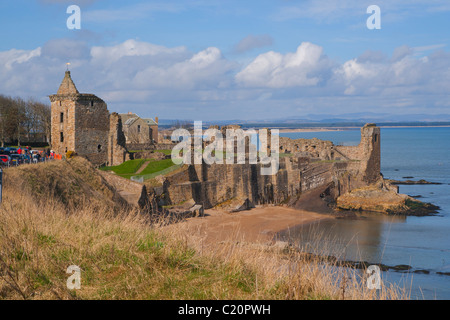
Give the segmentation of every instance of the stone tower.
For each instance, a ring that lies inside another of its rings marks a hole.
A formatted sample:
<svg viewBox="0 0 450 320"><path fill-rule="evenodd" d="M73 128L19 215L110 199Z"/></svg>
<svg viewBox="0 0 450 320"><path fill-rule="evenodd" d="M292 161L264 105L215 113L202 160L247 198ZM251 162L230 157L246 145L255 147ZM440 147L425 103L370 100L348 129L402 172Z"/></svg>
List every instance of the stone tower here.
<svg viewBox="0 0 450 320"><path fill-rule="evenodd" d="M101 165L107 163L108 159L108 139L110 127L109 114L106 103L101 99L93 94L80 94L71 78L70 71L66 71L64 78L56 94L49 96L51 103L51 131L52 149L58 154L64 154L68 151L74 151L79 155L85 157L95 165Z"/></svg>
<svg viewBox="0 0 450 320"><path fill-rule="evenodd" d="M364 180L369 183L372 183L376 181L380 178L381 162L380 135L380 128L373 124L366 124L361 130L361 141L359 147L360 158L362 167L362 171L364 172Z"/></svg>

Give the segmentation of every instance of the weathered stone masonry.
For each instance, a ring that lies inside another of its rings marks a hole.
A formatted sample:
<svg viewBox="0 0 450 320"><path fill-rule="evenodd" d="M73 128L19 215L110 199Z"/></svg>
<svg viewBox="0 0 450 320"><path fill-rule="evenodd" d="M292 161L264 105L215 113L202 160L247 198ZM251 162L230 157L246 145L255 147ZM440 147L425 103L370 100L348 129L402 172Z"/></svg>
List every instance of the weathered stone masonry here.
<svg viewBox="0 0 450 320"><path fill-rule="evenodd" d="M113 112L110 116L110 126L108 140L108 165L113 166L119 165L124 162L130 159L129 153L125 147L126 141L125 136L122 130L122 123L121 118L118 113Z"/></svg>
<svg viewBox="0 0 450 320"><path fill-rule="evenodd" d="M121 130L121 126L115 115L111 120L105 101L92 94L80 94L71 78L70 71L66 71L65 76L61 84L57 93L49 97L51 102L51 123L52 149L58 154L64 154L69 151L73 151L86 158L95 165L112 164L119 164L123 162L127 153L118 130Z"/></svg>
<svg viewBox="0 0 450 320"><path fill-rule="evenodd" d="M277 174L270 176L264 176L260 174L261 164L212 164L190 165L183 171L167 177L160 192L165 196L165 204L177 204L190 199L202 205L206 209L233 199L249 200L254 204L279 204L283 202L288 202L306 192L320 188L330 193L332 197L336 198L340 195L362 186L374 183L380 178L380 144L379 129L374 125L366 125L361 130L361 143L355 147L345 147L335 146L330 142L324 142L302 139L289 141L290 146L280 143L280 147L285 151L293 146L297 148L291 157L280 158L280 168Z"/></svg>

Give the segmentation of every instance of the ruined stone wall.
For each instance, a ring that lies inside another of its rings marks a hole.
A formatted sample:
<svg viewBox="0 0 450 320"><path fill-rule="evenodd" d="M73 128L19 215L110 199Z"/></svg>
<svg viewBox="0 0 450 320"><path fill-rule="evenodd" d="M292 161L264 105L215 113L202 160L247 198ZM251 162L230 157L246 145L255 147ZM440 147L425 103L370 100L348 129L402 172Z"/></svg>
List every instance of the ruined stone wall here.
<svg viewBox="0 0 450 320"><path fill-rule="evenodd" d="M75 128L75 152L79 155L86 157L89 161L95 165L107 164L107 159L109 128L110 124L109 119L109 113L105 102L99 98L93 95L80 95L76 103Z"/></svg>
<svg viewBox="0 0 450 320"><path fill-rule="evenodd" d="M233 199L248 199L254 204L278 204L286 201L303 193L320 188L329 189L333 198L352 190L377 181L380 176L379 128L369 125L361 129L362 137L358 147L344 147L337 149L331 142L314 139L309 141L294 140L285 144L285 148L292 147L299 148L298 156L280 158L280 168L277 174L268 176L260 175L261 164L212 164L190 165L183 171L167 179L164 188L169 204L175 204L190 199L202 205L207 209Z"/></svg>
<svg viewBox="0 0 450 320"><path fill-rule="evenodd" d="M320 140L316 138L310 139L292 139L284 137L280 137L280 153L302 154L304 156L308 156L312 158L317 158L325 160L330 160L334 158L333 150L334 146L332 142L328 141Z"/></svg>
<svg viewBox="0 0 450 320"><path fill-rule="evenodd" d="M131 151L145 150L149 151L154 150L172 150L176 144L172 143L152 144L154 143L126 143L126 148Z"/></svg>
<svg viewBox="0 0 450 320"><path fill-rule="evenodd" d="M324 141L317 139L291 139L283 137L280 138L280 153L289 153L303 157L317 160L354 161L358 162L360 167L358 172L366 183L372 183L379 179L380 173L380 163L381 159L380 150L380 129L374 124L366 124L361 130L361 140L358 146L336 146L330 141Z"/></svg>
<svg viewBox="0 0 450 320"><path fill-rule="evenodd" d="M191 179L189 175L190 172L189 167L188 165L185 165L183 169L173 174L170 174L167 178L168 182L173 185L178 184L180 184L191 181L193 181L196 179Z"/></svg>
<svg viewBox="0 0 450 320"><path fill-rule="evenodd" d="M205 164L188 166L186 170L168 178L166 186L167 191L172 205L191 198L198 203L202 204L205 208L209 208L232 199L249 199L252 203L256 204L279 203L296 194L300 191L299 178L299 172L287 172L285 161L280 162L280 170L277 175L269 176L260 175L261 169L261 164L228 164L219 165L217 164L209 165Z"/></svg>
<svg viewBox="0 0 450 320"><path fill-rule="evenodd" d="M150 126L151 132L151 137L154 143L158 144L159 142L159 136L158 129L158 125L152 125Z"/></svg>
<svg viewBox="0 0 450 320"><path fill-rule="evenodd" d="M333 181L332 169L333 163L314 163L304 167L301 171L301 175L300 179L301 191L304 192L326 185Z"/></svg>
<svg viewBox="0 0 450 320"><path fill-rule="evenodd" d="M381 165L381 161L380 128L376 127L373 123L365 126L361 129L362 137L360 145L360 149L361 153L360 158L365 181L372 183L379 179L380 175Z"/></svg>
<svg viewBox="0 0 450 320"><path fill-rule="evenodd" d="M333 164L332 171L334 186L335 190L335 196L337 197L350 191L361 187L367 185L368 183L364 181L363 176L361 173L361 166L359 162L355 161L349 161L345 162L338 162Z"/></svg>
<svg viewBox="0 0 450 320"><path fill-rule="evenodd" d="M129 154L125 146L125 136L122 130L122 122L120 117L117 113L113 112L110 116L110 124L108 142L108 166L115 166L119 165L125 161L129 160Z"/></svg>
<svg viewBox="0 0 450 320"><path fill-rule="evenodd" d="M254 204L280 204L301 194L319 188L325 188L330 187L335 197L367 184L362 178L359 162L348 161L324 162L299 162L301 158L282 158L280 162L280 169L276 175L270 176L264 176L260 174L261 164L223 165L189 165L185 170L167 178L164 188L168 200L167 204L177 204L192 198L197 203L202 204L206 209L233 199L248 199Z"/></svg>
<svg viewBox="0 0 450 320"><path fill-rule="evenodd" d="M368 183L373 183L379 179L381 167L380 166L381 159L380 138L380 129L373 124L366 124L361 130L361 140L359 145L354 147L340 146L335 147L338 152L346 156L349 160L358 161L360 165L360 174L362 175L362 179Z"/></svg>

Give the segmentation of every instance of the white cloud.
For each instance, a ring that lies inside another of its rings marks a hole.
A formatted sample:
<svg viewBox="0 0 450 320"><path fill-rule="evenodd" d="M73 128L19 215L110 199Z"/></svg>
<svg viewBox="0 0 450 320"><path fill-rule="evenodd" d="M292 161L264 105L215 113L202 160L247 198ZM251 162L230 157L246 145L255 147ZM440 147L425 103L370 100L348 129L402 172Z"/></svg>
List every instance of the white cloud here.
<svg viewBox="0 0 450 320"><path fill-rule="evenodd" d="M339 83L344 83L346 87L345 94L362 95L378 95L403 97L420 93L425 94L432 94L440 92L446 92L444 88L450 86L450 54L443 52L436 52L424 57L416 57L413 49L406 47L400 47L395 50L391 59L380 60L376 59L360 61L353 59L346 62L339 68L335 70L335 81Z"/></svg>
<svg viewBox="0 0 450 320"><path fill-rule="evenodd" d="M257 87L265 87L278 88L298 86L313 86L318 84L324 77L326 73L330 68L332 63L323 53L323 48L308 42L303 42L297 49L296 53L288 53L284 55L276 52L271 51L260 55L254 60L243 70L236 75L236 81L244 86Z"/></svg>
<svg viewBox="0 0 450 320"><path fill-rule="evenodd" d="M82 41L72 42L66 39L57 39L32 50L11 50L0 52L0 94L25 97L34 96L48 103L48 95L55 93L63 77L67 61L71 62L72 76L80 92L97 94L107 102L111 111L127 112L132 110L147 116L157 114L161 117L220 118L248 119L252 117L267 118L291 112L297 114L296 108L312 113L338 111L351 112L375 106L388 111L392 108L416 108L425 112L424 107L442 111L448 107L450 80L450 54L438 45L426 48L397 47L390 58L376 51L368 51L343 63L339 63L328 58L321 46L306 42L302 43L295 52L282 53L271 51L259 55L246 65L227 59L217 47L211 47L193 53L185 47L170 48L136 40L130 40L111 46L100 46L90 47Z"/></svg>
<svg viewBox="0 0 450 320"><path fill-rule="evenodd" d="M13 64L21 64L26 62L30 60L35 57L39 57L41 54L41 49L39 46L37 49L31 50L20 50L12 49L8 51L0 52L0 60L6 69L6 70L10 70L13 68Z"/></svg>
<svg viewBox="0 0 450 320"><path fill-rule="evenodd" d="M227 74L236 68L236 64L224 59L219 49L211 47L195 54L188 59L175 63L167 68L152 65L136 74L134 81L135 85L142 88L151 86L158 87L173 87L187 89L210 87L217 88L222 87L231 81L227 79Z"/></svg>

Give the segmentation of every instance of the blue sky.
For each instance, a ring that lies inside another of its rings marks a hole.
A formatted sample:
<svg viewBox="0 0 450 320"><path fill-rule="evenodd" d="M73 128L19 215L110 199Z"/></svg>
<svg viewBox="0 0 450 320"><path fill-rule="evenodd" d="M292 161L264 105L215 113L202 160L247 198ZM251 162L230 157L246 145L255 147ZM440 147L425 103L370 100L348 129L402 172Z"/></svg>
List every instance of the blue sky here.
<svg viewBox="0 0 450 320"><path fill-rule="evenodd" d="M16 0L0 2L0 93L13 96L33 97L48 103L47 96L56 92L68 62L76 85L81 92L97 94L107 102L109 110L120 112L134 111L146 117L172 118L198 120L233 119L249 120L300 117L310 114L334 115L365 112L403 115L412 113L433 115L450 113L450 2L446 0L358 0L334 0L330 1L308 0L244 0L141 1L87 0ZM381 10L381 30L369 30L366 26L367 6L377 4ZM68 5L77 4L81 9L81 30L69 30L66 25Z"/></svg>

